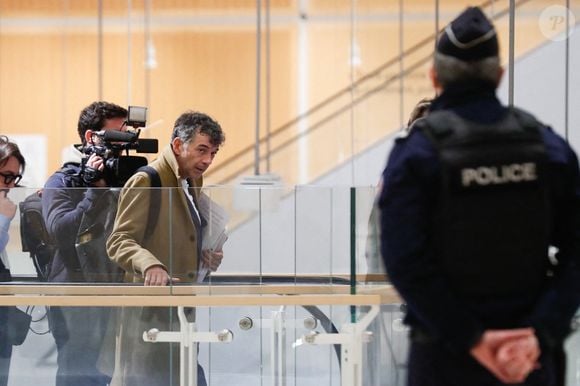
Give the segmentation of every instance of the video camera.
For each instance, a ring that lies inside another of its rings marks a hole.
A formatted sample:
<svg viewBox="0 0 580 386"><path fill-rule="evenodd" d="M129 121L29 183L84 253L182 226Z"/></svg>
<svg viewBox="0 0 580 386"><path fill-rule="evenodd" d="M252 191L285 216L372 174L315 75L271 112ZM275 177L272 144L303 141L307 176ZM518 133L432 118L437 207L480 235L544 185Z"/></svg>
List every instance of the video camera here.
<svg viewBox="0 0 580 386"><path fill-rule="evenodd" d="M92 133L99 138L97 144L84 146L84 153L88 155L95 154L101 157L104 163L104 171L99 171L86 166L85 163L88 157L83 160L82 171L82 178L86 184L90 184L102 178L104 178L108 186L115 187L122 187L129 178L141 167L147 165L148 161L147 158L138 156L129 156L129 150L134 150L138 153L156 153L158 150L158 139L138 139L141 132L140 127L146 127L147 111L147 107L129 106L126 124L135 130L129 131L103 130Z"/></svg>

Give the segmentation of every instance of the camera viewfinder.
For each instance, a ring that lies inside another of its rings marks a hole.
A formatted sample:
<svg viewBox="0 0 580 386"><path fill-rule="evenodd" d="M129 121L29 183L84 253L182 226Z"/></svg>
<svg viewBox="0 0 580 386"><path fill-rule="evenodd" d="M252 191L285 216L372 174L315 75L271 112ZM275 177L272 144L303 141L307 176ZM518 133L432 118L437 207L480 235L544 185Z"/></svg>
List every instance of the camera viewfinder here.
<svg viewBox="0 0 580 386"><path fill-rule="evenodd" d="M128 106L128 111L127 126L131 126L135 128L141 127L145 127L147 119L147 108L139 106Z"/></svg>

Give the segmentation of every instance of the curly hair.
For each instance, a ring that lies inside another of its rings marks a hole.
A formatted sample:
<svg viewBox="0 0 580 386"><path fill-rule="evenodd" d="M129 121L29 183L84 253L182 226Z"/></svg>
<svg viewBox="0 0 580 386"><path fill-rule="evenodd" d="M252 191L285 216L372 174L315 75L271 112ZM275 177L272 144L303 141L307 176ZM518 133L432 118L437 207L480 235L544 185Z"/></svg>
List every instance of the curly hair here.
<svg viewBox="0 0 580 386"><path fill-rule="evenodd" d="M103 101L97 101L84 108L79 115L78 124L78 133L84 146L85 143L85 134L87 130L98 131L102 129L107 119L122 118L126 118L128 113L126 109L115 104Z"/></svg>
<svg viewBox="0 0 580 386"><path fill-rule="evenodd" d="M225 135L219 123L206 114L194 111L187 111L179 116L175 122L171 140L179 137L185 144L193 140L198 132L210 136L210 143L215 146L221 146L225 140Z"/></svg>

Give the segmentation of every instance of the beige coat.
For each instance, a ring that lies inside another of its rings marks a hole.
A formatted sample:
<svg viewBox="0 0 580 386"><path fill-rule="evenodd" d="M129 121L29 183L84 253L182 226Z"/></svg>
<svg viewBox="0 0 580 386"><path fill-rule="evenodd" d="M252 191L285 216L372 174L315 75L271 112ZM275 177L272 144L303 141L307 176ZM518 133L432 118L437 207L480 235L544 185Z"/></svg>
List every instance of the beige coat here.
<svg viewBox="0 0 580 386"><path fill-rule="evenodd" d="M159 158L150 164L159 174L161 181L161 202L159 214L152 236L143 240L149 213L151 192L149 179L146 173L142 172L137 173L128 180L121 193L113 231L107 241L107 250L110 257L126 271L126 282L142 282L145 270L154 265L163 265L170 275L179 278L182 282L193 282L196 276L198 259L197 254L197 233L187 203L187 198L178 181L178 164L169 145L162 152ZM201 187L201 179L194 186ZM194 194L199 195L197 188Z"/></svg>
<svg viewBox="0 0 580 386"><path fill-rule="evenodd" d="M178 168L176 159L169 145L162 152L159 158L150 164L159 173L162 187L160 211L153 233L147 240L143 240L150 204L150 182L146 173L137 173L129 179L121 193L113 231L107 241L107 250L111 259L119 264L126 272L125 281L137 283L143 281L143 272L151 266L162 264L171 276L180 278L182 282L192 282L196 279L197 259L197 233L187 203L185 193L178 183ZM175 309L163 307L125 307L120 311L112 386L144 386L179 385L179 344L159 343L145 343L142 338L143 332L156 327L159 331L179 330L179 325ZM188 318L191 322L195 316L193 309L187 309ZM201 179L194 184L200 188L202 183Z"/></svg>

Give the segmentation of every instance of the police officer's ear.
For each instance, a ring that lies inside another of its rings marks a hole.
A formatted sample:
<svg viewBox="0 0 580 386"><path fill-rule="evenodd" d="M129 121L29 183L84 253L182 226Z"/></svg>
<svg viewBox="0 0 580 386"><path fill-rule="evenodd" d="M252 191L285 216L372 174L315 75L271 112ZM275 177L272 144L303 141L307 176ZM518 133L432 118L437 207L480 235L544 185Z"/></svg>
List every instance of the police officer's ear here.
<svg viewBox="0 0 580 386"><path fill-rule="evenodd" d="M501 81L503 77L504 72L504 68L501 66L499 66L498 69L498 73L497 77L496 88L498 87L501 82Z"/></svg>
<svg viewBox="0 0 580 386"><path fill-rule="evenodd" d="M434 66L431 66L428 74L432 84L437 94L441 94L440 93L443 89L441 85L438 80L438 76Z"/></svg>

